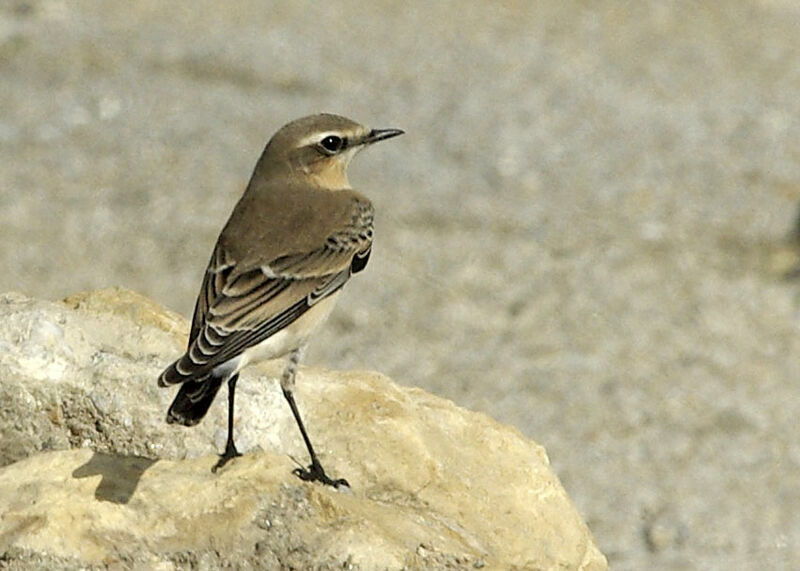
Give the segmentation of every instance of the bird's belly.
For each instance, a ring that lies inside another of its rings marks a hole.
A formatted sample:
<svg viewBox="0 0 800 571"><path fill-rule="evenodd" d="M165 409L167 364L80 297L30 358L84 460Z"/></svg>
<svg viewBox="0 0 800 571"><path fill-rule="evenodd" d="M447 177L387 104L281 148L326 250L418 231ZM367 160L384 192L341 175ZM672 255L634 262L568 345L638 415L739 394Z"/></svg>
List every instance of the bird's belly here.
<svg viewBox="0 0 800 571"><path fill-rule="evenodd" d="M311 335L327 318L335 305L339 292L332 295L322 300L308 310L296 320L286 327L260 343L247 349L239 356L225 364L238 372L249 364L280 357L285 355L293 350L306 344Z"/></svg>

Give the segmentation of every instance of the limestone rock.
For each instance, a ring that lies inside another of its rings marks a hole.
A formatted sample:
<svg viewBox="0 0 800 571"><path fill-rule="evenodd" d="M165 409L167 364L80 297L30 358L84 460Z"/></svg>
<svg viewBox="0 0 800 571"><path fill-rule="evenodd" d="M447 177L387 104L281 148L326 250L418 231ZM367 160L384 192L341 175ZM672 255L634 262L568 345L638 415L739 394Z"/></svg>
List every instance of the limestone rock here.
<svg viewBox="0 0 800 571"><path fill-rule="evenodd" d="M377 373L341 373L303 367L298 376L297 399L322 460L331 476L348 478L353 490L340 491L298 480L290 470L307 459L299 434L275 380L281 363L272 363L244 372L237 391L237 442L246 454L215 475L210 470L224 441L225 398L219 398L206 419L193 429L167 425L162 421L173 391L156 388L155 375L182 351L187 322L134 293L116 289L73 296L62 303L42 302L13 293L0 297L0 431L3 442L0 473L0 560L9 567L214 568L227 565L246 568L351 569L451 569L455 568L606 569L606 561L550 467L544 449L523 437L518 431L417 389L401 388Z"/></svg>

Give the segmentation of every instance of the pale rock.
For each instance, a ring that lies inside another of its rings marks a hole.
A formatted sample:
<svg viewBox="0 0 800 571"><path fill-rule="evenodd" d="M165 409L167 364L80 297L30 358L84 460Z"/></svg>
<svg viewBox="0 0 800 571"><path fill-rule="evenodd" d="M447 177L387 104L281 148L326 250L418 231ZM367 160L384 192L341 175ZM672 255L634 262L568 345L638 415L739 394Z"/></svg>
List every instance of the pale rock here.
<svg viewBox="0 0 800 571"><path fill-rule="evenodd" d="M607 569L606 561L551 468L544 449L511 428L417 389L399 387L380 374L300 369L296 396L314 442L330 475L348 478L353 490L340 490L303 482L290 473L297 463L308 462L301 438L275 380L282 363L276 362L246 370L237 389L237 442L245 454L214 475L210 470L224 441L226 404L223 392L203 423L190 429L164 424L164 414L174 391L156 387L156 374L182 351L188 326L184 320L131 291L113 289L72 296L62 303L38 301L14 293L0 296L0 434L3 444L0 473L0 561L9 568L214 568L222 566L273 569Z"/></svg>

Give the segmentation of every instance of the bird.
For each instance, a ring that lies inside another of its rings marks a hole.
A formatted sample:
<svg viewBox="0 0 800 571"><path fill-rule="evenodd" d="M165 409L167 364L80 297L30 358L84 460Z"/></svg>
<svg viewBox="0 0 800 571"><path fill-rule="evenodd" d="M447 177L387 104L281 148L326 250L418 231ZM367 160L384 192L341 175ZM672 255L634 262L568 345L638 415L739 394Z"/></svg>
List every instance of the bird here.
<svg viewBox="0 0 800 571"><path fill-rule="evenodd" d="M167 412L166 422L193 427L204 417L223 383L228 386L227 446L212 469L214 473L240 454L235 446L233 430L235 390L240 371L252 363L282 357L287 361L279 382L310 456L310 465L292 471L303 480L319 482L334 487L349 486L347 480L330 478L319 461L300 415L294 397L296 372L311 334L326 320L347 281L366 267L372 249L374 209L368 197L352 189L346 173L351 159L365 147L405 133L399 129L371 129L340 115L321 113L300 118L284 125L270 139L257 162L248 185L218 237L200 287L185 353L158 375L158 386L181 385Z"/></svg>

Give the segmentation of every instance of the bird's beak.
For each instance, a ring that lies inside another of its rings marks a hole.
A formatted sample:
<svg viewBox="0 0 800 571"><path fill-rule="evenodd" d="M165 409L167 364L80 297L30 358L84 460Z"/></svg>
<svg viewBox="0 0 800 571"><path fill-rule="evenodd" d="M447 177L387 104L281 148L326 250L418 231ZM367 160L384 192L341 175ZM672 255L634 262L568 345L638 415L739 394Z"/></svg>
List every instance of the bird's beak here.
<svg viewBox="0 0 800 571"><path fill-rule="evenodd" d="M380 141L404 134L404 131L399 129L373 129L362 139L361 144L368 145Z"/></svg>

